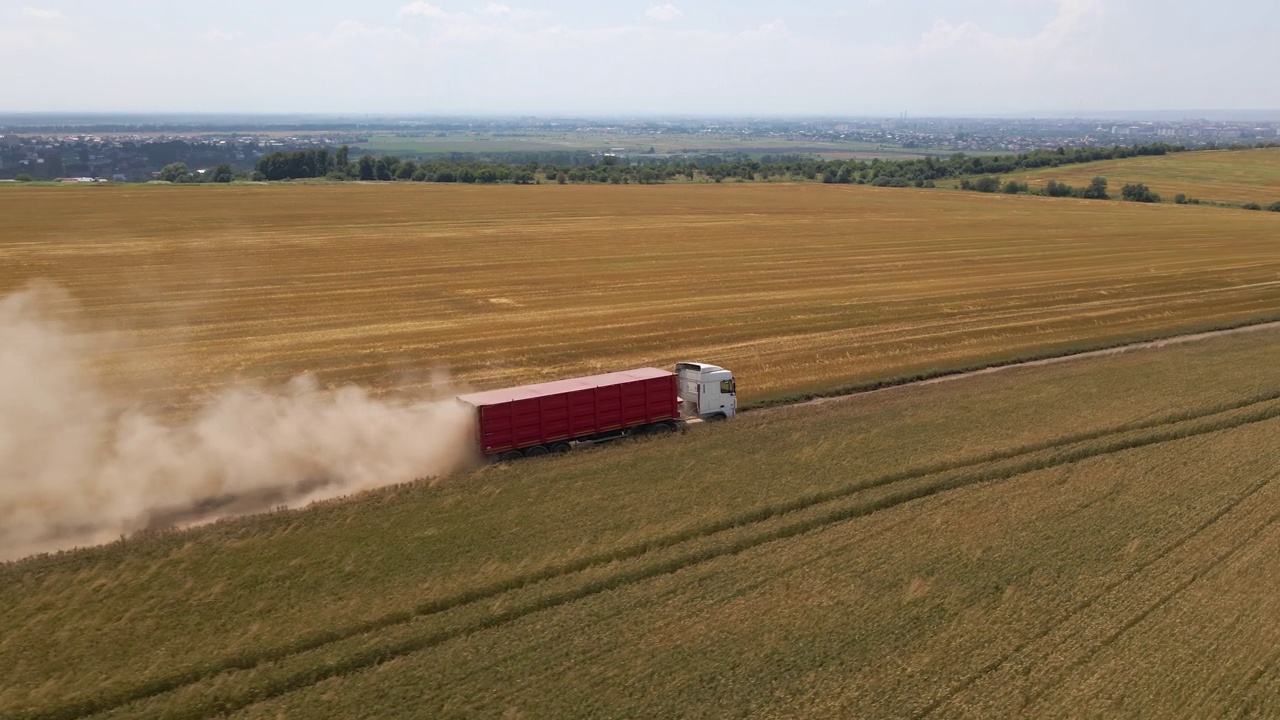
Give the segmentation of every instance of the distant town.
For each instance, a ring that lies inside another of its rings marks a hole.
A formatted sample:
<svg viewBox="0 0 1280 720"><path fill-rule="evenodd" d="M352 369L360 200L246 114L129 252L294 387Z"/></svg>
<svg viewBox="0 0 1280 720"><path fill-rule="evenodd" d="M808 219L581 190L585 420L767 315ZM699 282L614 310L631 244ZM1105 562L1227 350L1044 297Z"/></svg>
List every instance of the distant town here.
<svg viewBox="0 0 1280 720"><path fill-rule="evenodd" d="M407 158L467 157L480 161L499 154L506 163L523 153L534 159L560 155L555 161L573 165L599 155L702 156L712 155L759 156L786 154L819 157L865 157L944 156L960 152L972 154L1011 154L1063 147L1101 147L1162 142L1196 148L1270 144L1280 139L1280 120L1185 120L1180 121L1073 119L875 118L838 119L600 119L476 118L353 120L349 118L153 118L0 116L0 180L148 182L157 179L163 167L181 162L199 174L226 163L239 172L250 174L259 158L274 152L349 146L351 156L391 152Z"/></svg>

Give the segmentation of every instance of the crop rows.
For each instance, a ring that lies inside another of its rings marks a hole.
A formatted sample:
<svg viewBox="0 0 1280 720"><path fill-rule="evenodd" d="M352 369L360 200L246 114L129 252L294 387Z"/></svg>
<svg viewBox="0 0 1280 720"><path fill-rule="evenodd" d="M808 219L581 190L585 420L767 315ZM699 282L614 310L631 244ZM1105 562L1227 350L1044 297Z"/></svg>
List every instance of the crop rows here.
<svg viewBox="0 0 1280 720"><path fill-rule="evenodd" d="M120 341L98 361L120 389L153 401L183 405L234 378L276 383L311 370L327 383L356 382L380 388L425 389L432 369L446 368L459 385L490 387L696 358L737 371L745 399L754 399L1272 317L1280 303L1276 216L1186 208L822 185L602 187L374 187L356 184L331 187L8 188L0 197L0 293L40 277L68 286L93 329L111 330Z"/></svg>
<svg viewBox="0 0 1280 720"><path fill-rule="evenodd" d="M938 625L941 637L929 638L929 625L950 601L945 586L930 600L928 575L905 582L931 565L947 577L986 572L962 550L919 535L936 509L960 495L964 506L1020 495L1026 482L1039 487L1042 502L1056 495L1047 479L1073 476L1075 467L1101 481L1087 494L1078 486L1063 490L1086 502L1062 509L1054 527L1106 503L1106 471L1141 456L1143 463L1166 453L1177 457L1225 442L1224 449L1256 442L1275 429L1274 419L1266 426L1248 425L1045 468L1011 483L980 483L894 506L852 522L836 522L688 564L533 613L369 665L355 675L341 675L245 706L244 717L270 717L280 712L361 707L391 708L382 697L419 693L422 710L448 716L503 709L503 702L579 715L621 716L656 699L655 713L681 707L722 708L792 697L783 707L789 716L831 716L833 703L851 703L841 715L973 715L971 700L946 688L971 673L992 684L974 698L996 703L994 714L1009 714L1001 703L1026 703L1024 712L1070 715L1070 708L1091 707L1077 695L1063 707L1041 702L1046 692L1071 692L1070 678L1129 637L1149 638L1145 623L1160 616L1183 591L1211 580L1217 588L1233 586L1221 571L1275 535L1274 483L1237 476L1203 488L1194 508L1177 507L1193 495L1180 488L1164 493L1171 504L1142 511L1144 522L1163 520L1169 528L1146 535L1152 547L1129 561L1107 559L1112 568L1093 577L1106 553L1089 548L1112 540L1059 537L1061 546L1086 554L1078 561L1089 579L1077 587L1038 588L1035 581L1017 583L1040 618L983 602L969 611L953 610L958 626ZM816 557L824 567L850 564L845 595L877 598L876 616L864 617L857 606L789 606L791 596L824 576L810 571ZM221 695L211 687L122 710L120 717L143 716L167 707L178 713L227 701L245 687L266 690L249 676L228 680ZM862 552L880 553L902 543L935 550L941 558L921 558L904 568L855 562ZM670 647L681 630L695 633L701 619L720 627L718 636L687 639L716 657L683 664L684 654ZM816 669L838 662L858 668L843 681L830 675L816 698L805 691L804 664ZM901 605L872 586L861 592L857 583L894 577L906 591ZM830 682L898 699L869 713L867 696L843 696ZM1026 554L1026 571L1071 567L1054 553ZM1240 638L1217 647L1201 646L1212 658L1235 658L1232 647L1256 649L1266 645ZM824 624L847 627L843 644L821 649ZM896 611L907 635L879 630L880 614ZM759 666L742 677L743 686L714 687L759 658ZM743 603L756 608L737 632L725 632ZM557 647L565 628L587 621L591 625L564 638L576 647L566 654ZM1118 678L1134 689L1161 679L1121 673ZM551 680L535 669L562 665L571 678ZM787 675L801 669L785 690L765 668ZM634 678L634 684L615 685L610 668ZM545 694L563 682L577 691L564 696ZM929 712L930 699L940 692L951 701ZM867 648L855 640L866 632L880 636ZM589 699L596 690L612 693L604 704ZM1004 569L1010 559L997 556L982 559ZM1158 475L1150 477L1141 496L1159 487ZM842 553L827 542L849 535ZM805 712L806 701L820 701L825 710ZM781 631L783 653L771 654ZM1230 440L1234 433L1246 433L1243 443ZM901 656L893 643L909 643ZM282 673L277 691L289 686ZM979 672L995 666L996 676Z"/></svg>
<svg viewBox="0 0 1280 720"><path fill-rule="evenodd" d="M348 629L325 632L267 652L225 659L204 669L160 679L115 695L31 715L42 718L81 717L207 681L221 673L265 669L227 683L211 683L231 697L200 697L199 686L192 689L199 700L189 705L163 703L165 717L195 718L229 710L451 640L459 636L506 624L534 613L771 542L795 536L949 490L1013 478L1024 474L1128 450L1243 426L1280 417L1280 392L1223 406L1193 411L992 453L948 466L919 468L864 481L730 518L680 535L661 538L599 556L425 604ZM449 613L443 621L422 626L422 619ZM305 662L281 662L306 653ZM144 716L158 711L147 705Z"/></svg>
<svg viewBox="0 0 1280 720"><path fill-rule="evenodd" d="M1269 476L1253 484L1183 535L1157 553L1074 605L1062 615L1045 624L1043 629L1011 650L977 669L923 708L915 717L927 717L971 691L977 683L993 683L995 678L1002 677L1007 666L1020 663L1024 674L1041 665L1052 665L1064 675L1089 663L1093 658L1196 582L1247 548L1275 526L1280 514L1272 512L1261 521L1243 530L1233 527L1213 537L1211 543L1205 543L1206 533L1247 502L1255 499L1275 481L1275 476ZM1167 590L1161 586L1159 595L1144 603L1142 589L1134 586L1141 576L1152 574L1187 545L1197 542L1210 545L1210 559L1196 562L1190 570L1178 575L1174 585ZM1124 612L1123 609L1101 608L1108 603L1128 608L1136 602L1142 608L1116 627L1080 619L1087 613ZM1052 681L1043 681L1037 692L1025 693L1023 703L1033 703L1052 687ZM1061 668L1063 645L1087 646L1073 652L1071 661ZM1099 628L1106 628L1106 635L1091 641L1089 636L1097 634ZM1263 502L1262 512L1267 513L1268 504ZM1046 662L1050 657L1057 659L1057 663Z"/></svg>

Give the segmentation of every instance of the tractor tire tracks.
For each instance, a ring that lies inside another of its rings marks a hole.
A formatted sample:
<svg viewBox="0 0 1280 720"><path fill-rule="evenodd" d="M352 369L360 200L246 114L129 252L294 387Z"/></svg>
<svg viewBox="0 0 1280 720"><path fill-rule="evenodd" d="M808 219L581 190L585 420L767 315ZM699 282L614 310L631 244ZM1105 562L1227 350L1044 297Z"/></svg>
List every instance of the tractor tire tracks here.
<svg viewBox="0 0 1280 720"><path fill-rule="evenodd" d="M1273 477L1254 484L1222 506L1215 512L1156 554L1070 608L1043 628L1040 632L1018 644L1008 652L982 666L912 716L917 719L928 717L991 674L999 670L1062 627L1141 574L1166 559L1229 515L1245 502L1256 496L1273 482ZM1277 520L1280 516L1272 515L1264 524L1248 536L1243 544L1238 544L1197 572L1168 595L1123 626L1099 647L1094 649L1090 657L1146 617L1158 607L1234 554Z"/></svg>
<svg viewBox="0 0 1280 720"><path fill-rule="evenodd" d="M477 621L384 644L315 666L293 671L220 699L217 703L173 709L166 716L199 719L234 710L461 637L521 619L528 615L805 533L947 491L982 483L1002 481L1032 472L1133 449L1226 430L1280 417L1279 392L1219 406L1023 446L941 466L920 468L840 487L601 555L570 562L383 616L359 625L309 636L294 644L223 660L94 698L13 717L61 720L95 715L195 685L225 673L255 670L341 641L387 629L556 580L570 580L587 570L609 569L608 574L496 611ZM982 671L954 691L959 692L986 673Z"/></svg>

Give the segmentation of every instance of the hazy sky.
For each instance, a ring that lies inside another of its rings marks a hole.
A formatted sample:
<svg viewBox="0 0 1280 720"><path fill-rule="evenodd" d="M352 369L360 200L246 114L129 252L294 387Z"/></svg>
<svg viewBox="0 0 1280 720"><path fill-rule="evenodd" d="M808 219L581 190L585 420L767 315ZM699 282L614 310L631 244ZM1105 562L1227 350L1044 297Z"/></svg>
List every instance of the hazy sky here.
<svg viewBox="0 0 1280 720"><path fill-rule="evenodd" d="M1268 109L1280 108L1280 3L1275 0L823 0L808 2L757 0L676 0L607 2L583 0L366 0L357 3L310 0L219 0L211 3L163 0L0 0L0 111L95 111L584 114L947 114L1109 110Z"/></svg>

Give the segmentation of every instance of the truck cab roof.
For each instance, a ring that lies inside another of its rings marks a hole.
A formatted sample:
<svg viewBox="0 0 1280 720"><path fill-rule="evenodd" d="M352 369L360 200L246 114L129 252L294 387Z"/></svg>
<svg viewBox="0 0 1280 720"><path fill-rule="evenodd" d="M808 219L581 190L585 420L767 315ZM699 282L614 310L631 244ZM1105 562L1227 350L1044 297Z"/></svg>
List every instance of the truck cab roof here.
<svg viewBox="0 0 1280 720"><path fill-rule="evenodd" d="M703 373L722 371L722 367L716 365L694 362L677 362L676 367L677 371L688 369Z"/></svg>

